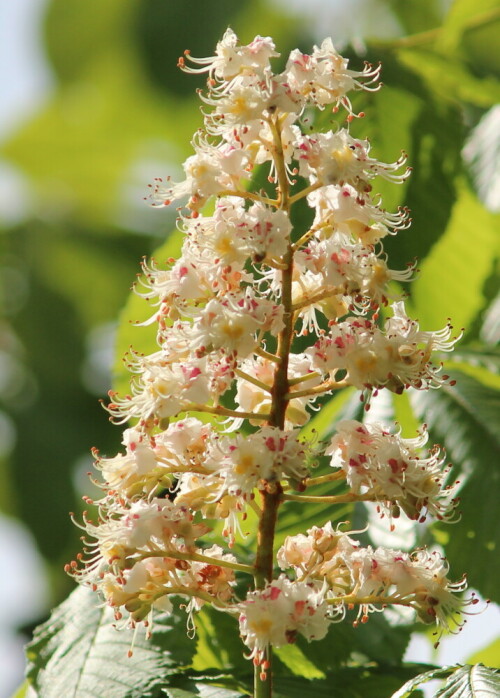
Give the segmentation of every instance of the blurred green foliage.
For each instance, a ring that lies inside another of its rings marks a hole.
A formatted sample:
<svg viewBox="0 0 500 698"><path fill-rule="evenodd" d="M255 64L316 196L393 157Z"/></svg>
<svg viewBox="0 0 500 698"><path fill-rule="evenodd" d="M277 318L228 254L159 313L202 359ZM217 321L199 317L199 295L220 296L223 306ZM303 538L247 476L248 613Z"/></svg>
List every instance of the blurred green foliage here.
<svg viewBox="0 0 500 698"><path fill-rule="evenodd" d="M2 157L24 177L30 202L23 220L3 230L1 243L5 309L1 349L10 363L4 407L18 435L13 450L0 456L0 507L29 526L53 573L54 601L63 599L71 585L60 569L80 545L67 510L80 510L80 472L90 468L90 446L112 455L119 449L120 430L110 426L96 399L109 387L99 356L98 329L109 339L120 312L118 356L132 343L145 349L154 341L129 323L144 318L144 302L128 293L143 256L160 247L160 262L180 244L171 234L175 214L149 210L142 201L148 181L171 172L175 176L190 151L189 140L201 121L194 91L202 82L177 71L176 60L186 47L196 55L210 55L228 23L245 43L256 34L272 35L282 53L311 44L309 25L262 0L172 2L165 0L50 0L44 23L45 47L57 84L45 103L1 145ZM500 362L493 344L495 323L500 322L493 305L498 289L498 217L481 204L475 181L462 158L463 147L483 116L500 100L500 13L497 0L455 0L444 17L438 0L379 0L393 11L401 26L401 37L389 40L366 37L366 55L359 58L351 48L346 53L357 66L362 58L383 63L384 90L361 98L367 118L353 124L354 133L372 138L374 156L392 162L404 146L415 173L403 187L378 186L388 210L404 203L412 209L413 227L385 244L393 269L418 256L422 274L409 290L411 311L425 329L438 330L449 316L466 330L456 368L460 371L458 392L424 395L412 409L405 395L392 406L407 436L413 436L417 412L430 424L432 436L446 445L466 480L460 534L441 526L437 534L452 559L455 578L468 569L475 588L500 600L494 577L487 572L498 565L498 459L499 437L490 427L499 403L494 374ZM332 400L317 417L314 424L322 434L329 432L333 420L355 408L348 393ZM360 653L374 661L386 662L372 648L380 647L385 630L376 624ZM335 640L340 657L354 649L349 629ZM492 155L488 150L476 155L490 168ZM293 530L293 508L282 534ZM116 381L123 386L123 371L118 360ZM303 664L315 659L304 649ZM332 116L325 112L323 126L328 127ZM194 668L205 669L200 658Z"/></svg>

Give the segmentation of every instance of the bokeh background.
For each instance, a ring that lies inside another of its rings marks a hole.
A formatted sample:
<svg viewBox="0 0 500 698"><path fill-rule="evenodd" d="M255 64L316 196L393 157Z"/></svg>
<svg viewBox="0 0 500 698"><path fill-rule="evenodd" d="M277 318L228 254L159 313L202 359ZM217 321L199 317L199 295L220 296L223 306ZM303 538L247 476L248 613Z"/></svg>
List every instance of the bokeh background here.
<svg viewBox="0 0 500 698"><path fill-rule="evenodd" d="M128 298L142 256L152 254L174 227L174 212L153 210L142 200L154 176L181 176L181 163L190 153L190 137L201 121L194 90L203 82L176 70L177 57L188 47L196 56L209 55L228 24L247 43L255 34L272 35L283 55L297 46L306 51L330 34L358 66L365 56L383 60L386 91L374 98L371 128L375 154L391 162L405 146L416 171L411 183L383 201L389 209L404 201L413 209L414 227L398 244L399 268L416 256L422 259L423 276L415 292L423 325L432 330L442 326L448 314L466 326L468 347L479 341L493 348L499 337L498 273L494 264L498 249L500 194L500 12L497 0L210 0L0 0L0 239L3 313L0 334L0 698L8 697L22 680L22 646L32 629L73 587L61 568L79 547L78 534L67 513L81 510L81 495L88 490L86 473L91 467L90 446L112 455L119 449L120 431L110 425L98 401L112 385L117 319ZM493 609L472 621L458 642L444 640L437 659L444 663L466 660L473 653L491 666L500 649L493 641L500 614ZM429 641L422 636L411 642L408 656L416 660L435 659ZM451 273L448 264L451 249L458 250L461 262Z"/></svg>

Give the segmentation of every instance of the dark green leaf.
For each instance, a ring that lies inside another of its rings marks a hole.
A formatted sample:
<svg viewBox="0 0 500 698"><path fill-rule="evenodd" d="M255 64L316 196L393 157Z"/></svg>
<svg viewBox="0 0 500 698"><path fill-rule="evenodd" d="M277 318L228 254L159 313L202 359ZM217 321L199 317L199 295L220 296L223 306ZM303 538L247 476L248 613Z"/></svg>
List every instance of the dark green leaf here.
<svg viewBox="0 0 500 698"><path fill-rule="evenodd" d="M273 688L273 698L302 698L306 697L325 698L385 698L404 680L425 668L425 665L408 665L401 667L378 666L373 664L369 666L346 667L327 674L324 679L308 679L297 676L276 675ZM172 686L163 688L168 698L193 698L197 696L204 698L240 698L253 694L253 681L251 675L238 677L239 690L235 692L231 686L236 682L230 677L208 677L189 674L189 676L175 677L172 682Z"/></svg>
<svg viewBox="0 0 500 698"><path fill-rule="evenodd" d="M387 698L403 678L421 670L423 666L391 667L370 665L363 667L347 667L330 674L323 680L307 680L297 677L279 677L275 683L274 698L304 698L304 696L313 696L317 698L363 698L367 696L371 698Z"/></svg>
<svg viewBox="0 0 500 698"><path fill-rule="evenodd" d="M403 658L411 633L411 628L407 626L391 627L382 614L372 614L368 623L362 624L355 628L351 625L355 615L354 611L352 616L348 615L345 622L333 624L330 628L326 638L320 641L309 643L299 637L297 643L302 652L314 665L318 669L325 673L337 670L354 654L358 657L363 656L367 662L378 662L390 665L399 665Z"/></svg>
<svg viewBox="0 0 500 698"><path fill-rule="evenodd" d="M230 0L220 0L216 3L207 4L204 0L192 0L188 3L159 0L142 0L137 6L134 21L132 26L139 49L150 79L158 87L172 94L180 96L191 96L197 88L204 88L206 84L206 76L187 76L175 67L179 58L187 48L196 56L208 56L213 55L216 44L221 38L228 25L234 26L234 21L248 3L248 0L240 0L237 4ZM191 21L196 16L196 22Z"/></svg>
<svg viewBox="0 0 500 698"><path fill-rule="evenodd" d="M137 633L127 630L117 630L112 626L113 614L108 607L99 607L97 595L81 586L60 606L53 612L50 619L38 628L27 650L29 663L28 678L38 693L45 698L59 698L70 695L74 698L143 698L170 674L179 672L190 663L194 650L194 642L187 638L184 618L167 617L160 614L156 616L153 637L148 641L140 627ZM133 657L127 657L133 642Z"/></svg>
<svg viewBox="0 0 500 698"><path fill-rule="evenodd" d="M499 463L500 445L500 426L498 420L500 409L500 394L471 377L457 371L449 375L458 382L455 387L445 386L439 391L414 392L412 402L419 417L428 424L431 438L445 446L448 456L455 466L455 473L464 483L460 492L461 500L459 508L462 517L450 530L450 525L436 524L437 528L443 536L443 543L456 577L466 570L470 585L487 597L500 600L498 582L500 571L500 511L498 505L500 477Z"/></svg>

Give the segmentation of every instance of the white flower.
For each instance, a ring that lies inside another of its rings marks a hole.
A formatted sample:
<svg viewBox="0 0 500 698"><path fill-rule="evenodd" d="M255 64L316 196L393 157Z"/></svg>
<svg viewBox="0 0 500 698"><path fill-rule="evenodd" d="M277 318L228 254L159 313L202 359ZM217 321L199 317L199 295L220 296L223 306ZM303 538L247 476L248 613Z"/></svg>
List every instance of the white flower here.
<svg viewBox="0 0 500 698"><path fill-rule="evenodd" d="M402 155L395 163L384 163L369 157L370 145L367 140L354 139L345 128L335 132L317 133L312 136L303 136L297 145L296 156L299 163L299 172L305 177L309 177L312 183L317 182L321 185L336 184L340 185L349 184L361 193L368 192L372 189L368 181L377 175L394 182L404 181L409 173L408 169L403 175L394 174L406 163L406 156Z"/></svg>
<svg viewBox="0 0 500 698"><path fill-rule="evenodd" d="M391 506L396 503L411 518L423 521L428 513L439 519L451 519L456 502L453 498L455 487L445 487L445 482L450 470L443 467L443 459L439 448L433 448L426 459L418 453L428 438L424 429L416 439L404 439L398 434L390 434L382 424L375 423L363 424L353 420L340 422L337 426L337 431L325 453L332 456L331 466L342 468L346 474L347 482L353 491L370 493L391 511Z"/></svg>
<svg viewBox="0 0 500 698"><path fill-rule="evenodd" d="M409 226L408 211L402 208L393 214L387 212L372 200L367 193L360 194L354 187L344 183L344 186L330 185L316 189L307 196L310 206L316 210L316 214L313 227L317 228L319 237L326 237L333 232L337 231L353 237L367 247L373 245L388 234L393 234Z"/></svg>
<svg viewBox="0 0 500 698"><path fill-rule="evenodd" d="M375 90L379 87L369 87L378 79L380 67L374 68L366 63L363 72L348 70L348 60L339 55L335 49L331 39L327 38L322 43L320 48L315 46L311 55L303 54L297 49L293 50L290 54L285 71L287 82L292 92L305 103L309 103L321 108L331 104L344 106L352 116L352 106L349 99L346 95L350 90ZM360 80L366 80L365 85Z"/></svg>
<svg viewBox="0 0 500 698"><path fill-rule="evenodd" d="M326 635L329 626L328 607L324 599L324 591L314 583L292 582L283 575L277 579L270 583L263 589L249 593L245 602L240 605L240 632L245 643L251 651L251 657L255 664L263 664L266 659L267 651L270 646L279 647L293 642L300 632L308 641L321 639Z"/></svg>
<svg viewBox="0 0 500 698"><path fill-rule="evenodd" d="M349 382L359 388L386 388L399 394L406 388L426 389L438 387L448 380L448 376L439 376L441 367L432 365L431 356L433 351L451 351L458 338L451 339L451 326L447 325L444 329L434 332L421 331L417 322L407 317L402 301L392 305L394 316L387 320L384 333L374 323L367 319L351 317L340 323L332 326L329 335L322 336L315 345L306 351L316 369L325 372L329 372L333 378L339 370L347 370Z"/></svg>
<svg viewBox="0 0 500 698"><path fill-rule="evenodd" d="M300 480L304 478L308 472L305 461L306 455L306 446L298 440L298 433L294 431L285 431L275 427L265 426L257 432L244 437L239 435L220 444L222 459L220 466L229 494L248 494L262 483L279 481L284 477Z"/></svg>
<svg viewBox="0 0 500 698"><path fill-rule="evenodd" d="M245 46L240 45L237 36L231 29L227 29L221 41L217 42L215 56L204 58L193 58L188 50L185 54L189 61L202 67L197 68L187 67L182 59L180 65L184 71L190 73L200 73L207 72L211 78L232 87L240 76L244 81L245 76L264 75L268 68L270 58L280 56L275 51L274 43L270 37L256 36L251 43Z"/></svg>
<svg viewBox="0 0 500 698"><path fill-rule="evenodd" d="M193 324L185 323L176 325L176 329L187 338L192 352L199 355L216 350L223 350L228 354L233 353L243 358L251 353L259 342L259 336L266 331L278 334L283 326L283 306L260 295L249 286L240 294L227 294L220 298L211 299L197 315Z"/></svg>

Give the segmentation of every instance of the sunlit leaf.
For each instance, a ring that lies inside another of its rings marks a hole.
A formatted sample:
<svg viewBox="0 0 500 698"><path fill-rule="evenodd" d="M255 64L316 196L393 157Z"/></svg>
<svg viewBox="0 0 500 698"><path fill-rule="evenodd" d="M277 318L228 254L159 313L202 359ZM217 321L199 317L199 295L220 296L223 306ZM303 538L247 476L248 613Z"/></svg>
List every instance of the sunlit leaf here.
<svg viewBox="0 0 500 698"><path fill-rule="evenodd" d="M500 202L498 198L498 193L500 185L500 107L497 103L485 114L471 133L464 149L464 158L468 162L476 190L481 200L489 210L498 212L500 208ZM500 84L497 80L498 89L500 93ZM500 102L500 94L495 101Z"/></svg>
<svg viewBox="0 0 500 698"><path fill-rule="evenodd" d="M468 664L478 664L480 663L490 667L500 669L500 638L498 638L487 646L475 652L467 661Z"/></svg>
<svg viewBox="0 0 500 698"><path fill-rule="evenodd" d="M412 305L415 315L419 320L423 329L437 330L445 324L447 318L451 317L455 328L468 327L484 304L483 285L492 268L492 261L499 250L498 233L498 222L493 214L487 213L467 187L461 187L459 199L453 209L453 213L444 235L433 247L430 253L420 265L421 273L412 285Z"/></svg>
<svg viewBox="0 0 500 698"><path fill-rule="evenodd" d="M467 665L456 667L445 667L441 669L436 669L420 674L403 685L391 698L406 698L413 695L415 689L426 682L437 679L446 679L445 683L435 694L435 698L474 698L478 697L485 698L496 698L500 691L500 671L486 667L481 664Z"/></svg>
<svg viewBox="0 0 500 698"><path fill-rule="evenodd" d="M154 314L156 307L132 290L129 294L127 301L119 317L113 372L114 378L113 382L114 388L120 392L127 392L131 375L127 369L123 360L127 352L132 348L139 353L149 354L159 350L156 339L157 327L155 323L144 326L139 325ZM167 237L167 239L152 255L160 267L164 267L167 260L172 257L177 257L180 253L183 238L179 232L175 231ZM139 281L137 290L141 290Z"/></svg>
<svg viewBox="0 0 500 698"><path fill-rule="evenodd" d="M296 644L289 644L273 651L285 665L291 670L293 674L309 679L322 679L326 678L325 673L314 663L308 658Z"/></svg>
<svg viewBox="0 0 500 698"><path fill-rule="evenodd" d="M68 695L78 698L89 698L93 696L105 696L109 698L141 698L155 686L164 681L169 674L178 673L190 663L195 644L187 637L184 618L167 617L157 614L152 640L147 640L143 631L116 630L113 626L113 614L110 608L99 606L96 594L80 586L65 602L54 611L50 619L35 632L34 638L26 650L29 661L28 678L38 693L45 698L58 698ZM133 643L133 657L127 656Z"/></svg>
<svg viewBox="0 0 500 698"><path fill-rule="evenodd" d="M500 99L500 83L494 77L487 77L479 78L462 63L458 61L452 61L446 56L419 49L408 49L397 51L400 62L422 76L429 90L444 100L456 104L463 102L486 108L495 105Z"/></svg>
<svg viewBox="0 0 500 698"><path fill-rule="evenodd" d="M497 698L500 693L500 671L494 670L480 664L472 666L465 665L459 668L447 678L445 685L436 693L436 698L474 698L478 696L482 698Z"/></svg>
<svg viewBox="0 0 500 698"><path fill-rule="evenodd" d="M454 667L443 667L441 668L435 668L419 674L408 681L398 690L390 696L393 698L407 698L414 695L414 691L422 684L432 680L444 678L454 671Z"/></svg>

